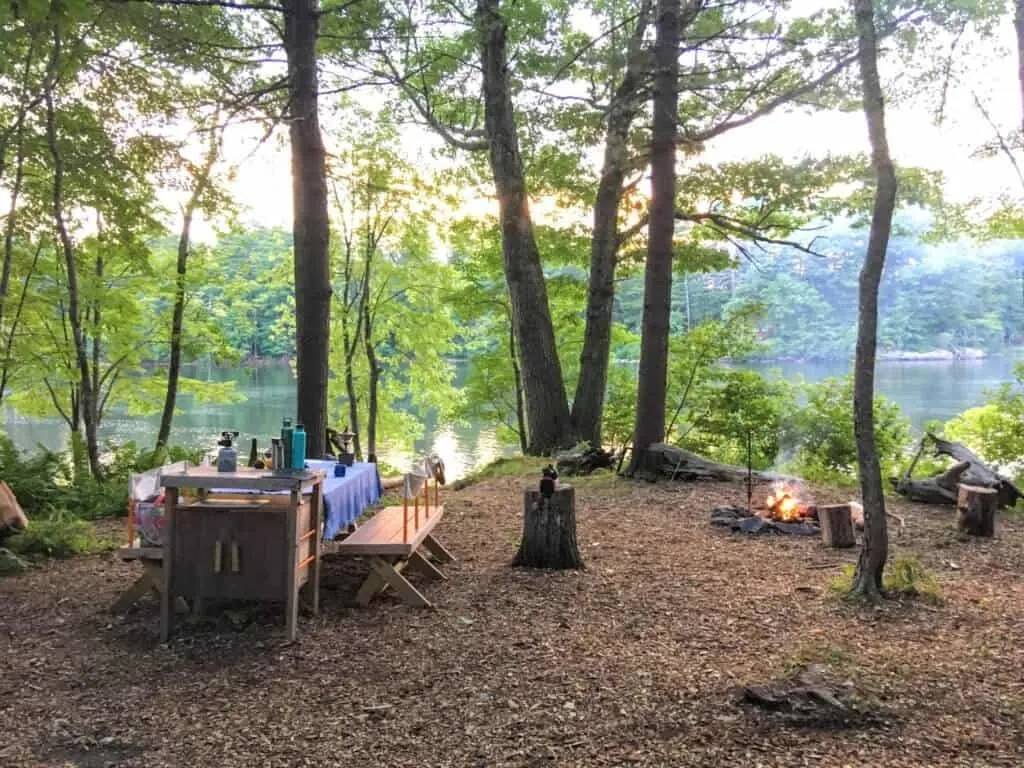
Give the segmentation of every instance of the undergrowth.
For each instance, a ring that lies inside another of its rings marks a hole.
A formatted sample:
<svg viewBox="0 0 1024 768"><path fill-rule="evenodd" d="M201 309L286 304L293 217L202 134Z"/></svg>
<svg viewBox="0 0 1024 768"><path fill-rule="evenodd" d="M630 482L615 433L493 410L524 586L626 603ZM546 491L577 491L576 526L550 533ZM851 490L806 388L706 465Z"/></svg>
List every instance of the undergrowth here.
<svg viewBox="0 0 1024 768"><path fill-rule="evenodd" d="M941 604L943 599L939 585L933 574L916 557L903 555L896 557L888 563L883 574L883 591L887 597L919 599L930 604ZM843 567L842 573L831 580L829 590L834 596L844 599L850 598L856 567L853 563Z"/></svg>
<svg viewBox="0 0 1024 768"><path fill-rule="evenodd" d="M6 543L7 548L17 555L28 560L39 560L49 558L65 559L80 554L88 554L106 551L112 548L113 544L100 538L90 523L67 512L58 512L46 518L31 521L29 527L19 534L10 538Z"/></svg>

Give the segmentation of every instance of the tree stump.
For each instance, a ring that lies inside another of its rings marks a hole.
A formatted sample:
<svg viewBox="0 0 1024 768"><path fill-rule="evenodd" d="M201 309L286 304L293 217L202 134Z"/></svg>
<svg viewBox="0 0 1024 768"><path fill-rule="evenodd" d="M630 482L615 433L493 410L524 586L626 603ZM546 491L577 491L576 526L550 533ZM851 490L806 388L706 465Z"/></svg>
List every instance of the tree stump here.
<svg viewBox="0 0 1024 768"><path fill-rule="evenodd" d="M822 539L826 546L834 548L847 548L855 546L855 537L851 506L847 503L837 505L818 506L818 518L821 529Z"/></svg>
<svg viewBox="0 0 1024 768"><path fill-rule="evenodd" d="M581 570L585 567L579 553L576 536L576 524L574 490L572 486L558 485L550 497L546 497L538 490L524 490L524 528L519 550L513 563L514 566L560 570L571 569Z"/></svg>
<svg viewBox="0 0 1024 768"><path fill-rule="evenodd" d="M959 486L957 510L958 510L957 522L959 530L970 535L985 537L993 537L995 532L996 513L999 501L999 495L997 489L961 484Z"/></svg>

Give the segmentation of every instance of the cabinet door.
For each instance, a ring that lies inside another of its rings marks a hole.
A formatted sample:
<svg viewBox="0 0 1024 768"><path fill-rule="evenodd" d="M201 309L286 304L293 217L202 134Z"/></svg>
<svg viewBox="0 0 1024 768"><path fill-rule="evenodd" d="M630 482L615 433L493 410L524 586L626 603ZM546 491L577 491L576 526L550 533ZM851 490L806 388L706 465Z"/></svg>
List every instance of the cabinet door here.
<svg viewBox="0 0 1024 768"><path fill-rule="evenodd" d="M172 593L189 598L218 596L221 573L227 563L227 536L230 522L224 512L214 509L198 509L185 507L175 510L172 576ZM217 545L218 540L221 544L219 555Z"/></svg>
<svg viewBox="0 0 1024 768"><path fill-rule="evenodd" d="M286 515L283 509L268 510L238 510L229 512L223 552L224 558L218 590L221 597L234 599L256 599L281 600L285 599L287 558Z"/></svg>

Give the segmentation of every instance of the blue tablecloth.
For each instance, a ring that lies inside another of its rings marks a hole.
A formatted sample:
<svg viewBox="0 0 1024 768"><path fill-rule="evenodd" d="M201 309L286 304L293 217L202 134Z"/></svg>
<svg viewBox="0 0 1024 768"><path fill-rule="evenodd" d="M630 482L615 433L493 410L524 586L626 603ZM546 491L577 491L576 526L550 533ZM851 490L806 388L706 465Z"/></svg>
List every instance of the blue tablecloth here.
<svg viewBox="0 0 1024 768"><path fill-rule="evenodd" d="M356 463L346 469L346 476L339 478L333 476L335 461L307 460L310 469L322 469L327 473L323 486L324 512L324 528L323 539L329 541L358 519L367 507L377 502L383 494L383 490L376 464L368 463Z"/></svg>

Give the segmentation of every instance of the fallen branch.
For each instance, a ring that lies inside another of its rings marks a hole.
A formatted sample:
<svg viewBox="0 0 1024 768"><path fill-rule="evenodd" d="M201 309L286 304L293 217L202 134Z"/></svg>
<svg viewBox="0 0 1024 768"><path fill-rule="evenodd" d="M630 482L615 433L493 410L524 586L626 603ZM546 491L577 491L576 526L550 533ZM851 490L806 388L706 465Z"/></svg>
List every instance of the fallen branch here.
<svg viewBox="0 0 1024 768"><path fill-rule="evenodd" d="M962 443L944 440L928 432L922 439L918 451L903 477L889 479L896 492L914 501L926 503L956 505L959 485L964 484L995 489L999 493L999 507L1011 507L1024 495L1011 481L1001 476ZM924 450L927 441L933 443L935 457L946 456L958 462L942 473L930 478L915 479L910 476Z"/></svg>

